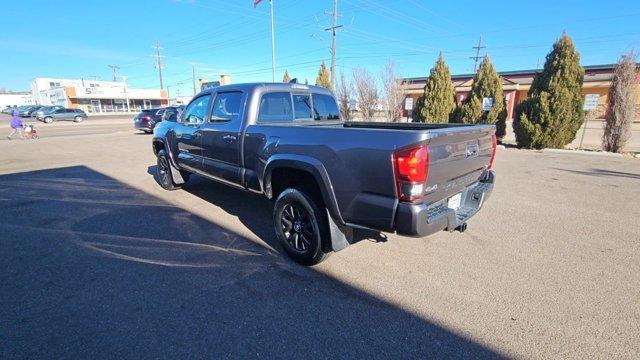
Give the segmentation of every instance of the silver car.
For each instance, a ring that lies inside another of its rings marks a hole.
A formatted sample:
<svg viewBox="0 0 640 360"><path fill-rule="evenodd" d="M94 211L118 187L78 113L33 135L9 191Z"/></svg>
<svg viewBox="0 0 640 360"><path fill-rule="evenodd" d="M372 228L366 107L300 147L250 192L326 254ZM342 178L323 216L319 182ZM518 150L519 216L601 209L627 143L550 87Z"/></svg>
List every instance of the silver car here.
<svg viewBox="0 0 640 360"><path fill-rule="evenodd" d="M87 117L86 113L80 109L59 108L42 114L37 114L36 117L37 119L46 123L52 123L53 121L57 121L68 120L76 122L80 122L86 119Z"/></svg>

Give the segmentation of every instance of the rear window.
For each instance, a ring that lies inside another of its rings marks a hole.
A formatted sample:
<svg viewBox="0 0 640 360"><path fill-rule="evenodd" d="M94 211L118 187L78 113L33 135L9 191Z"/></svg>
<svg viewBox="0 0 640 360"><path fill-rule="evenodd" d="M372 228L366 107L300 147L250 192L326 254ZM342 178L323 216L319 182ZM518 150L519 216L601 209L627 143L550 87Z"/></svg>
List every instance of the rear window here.
<svg viewBox="0 0 640 360"><path fill-rule="evenodd" d="M268 93L263 95L260 102L258 121L261 122L289 122L293 120L293 113L292 109L291 96L289 92L276 92L272 93Z"/></svg>
<svg viewBox="0 0 640 360"><path fill-rule="evenodd" d="M321 94L313 94L314 120L340 120L340 115L339 110L337 104L335 100L332 96Z"/></svg>
<svg viewBox="0 0 640 360"><path fill-rule="evenodd" d="M294 111L296 120L312 119L311 112L311 96L308 94L293 94Z"/></svg>

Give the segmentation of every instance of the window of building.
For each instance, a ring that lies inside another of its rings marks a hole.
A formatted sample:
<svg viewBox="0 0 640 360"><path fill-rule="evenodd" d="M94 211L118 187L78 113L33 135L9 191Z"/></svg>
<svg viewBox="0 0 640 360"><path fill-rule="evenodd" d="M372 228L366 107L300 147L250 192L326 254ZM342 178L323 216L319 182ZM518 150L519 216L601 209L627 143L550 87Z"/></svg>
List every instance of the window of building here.
<svg viewBox="0 0 640 360"><path fill-rule="evenodd" d="M291 100L291 96L289 92L276 92L272 93L268 93L263 95L261 99L258 120L260 122L288 122L293 120L293 114Z"/></svg>
<svg viewBox="0 0 640 360"><path fill-rule="evenodd" d="M212 109L211 122L226 122L238 120L240 112L242 99L243 95L242 92L226 92L217 94Z"/></svg>
<svg viewBox="0 0 640 360"><path fill-rule="evenodd" d="M203 123L207 113L209 107L211 96L207 94L193 100L188 106L185 111L184 122L187 125L198 125Z"/></svg>
<svg viewBox="0 0 640 360"><path fill-rule="evenodd" d="M314 120L340 120L340 113L336 102L334 98L328 95L320 94L313 94Z"/></svg>
<svg viewBox="0 0 640 360"><path fill-rule="evenodd" d="M312 119L311 112L311 96L308 94L304 95L300 94L294 94L293 97L294 109L295 119L297 120L308 119Z"/></svg>

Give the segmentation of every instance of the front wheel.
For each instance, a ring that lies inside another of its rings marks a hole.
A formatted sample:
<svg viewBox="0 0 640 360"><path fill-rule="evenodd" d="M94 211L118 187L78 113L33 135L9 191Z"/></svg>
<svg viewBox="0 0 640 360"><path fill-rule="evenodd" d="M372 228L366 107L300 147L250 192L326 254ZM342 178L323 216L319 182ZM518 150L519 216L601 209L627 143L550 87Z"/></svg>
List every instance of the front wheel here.
<svg viewBox="0 0 640 360"><path fill-rule="evenodd" d="M45 123L50 124L53 122L53 118L51 117L45 117L44 120Z"/></svg>
<svg viewBox="0 0 640 360"><path fill-rule="evenodd" d="M180 188L180 185L178 185L174 182L168 158L165 150L160 150L157 155L156 179L162 188L169 191L175 190Z"/></svg>
<svg viewBox="0 0 640 360"><path fill-rule="evenodd" d="M273 217L276 235L285 251L293 260L303 265L314 265L320 263L328 257L331 251L325 251L325 241L328 241L328 224L325 212L307 195L296 189L285 189L275 202Z"/></svg>
<svg viewBox="0 0 640 360"><path fill-rule="evenodd" d="M74 118L74 122L78 123L83 121L83 118L81 116L77 116Z"/></svg>

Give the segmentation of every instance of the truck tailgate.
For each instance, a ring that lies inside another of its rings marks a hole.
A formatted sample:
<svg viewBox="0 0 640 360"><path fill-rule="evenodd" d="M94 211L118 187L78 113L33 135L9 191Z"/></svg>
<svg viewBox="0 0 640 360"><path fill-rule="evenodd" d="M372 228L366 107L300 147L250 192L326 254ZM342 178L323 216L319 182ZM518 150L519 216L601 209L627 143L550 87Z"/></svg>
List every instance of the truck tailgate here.
<svg viewBox="0 0 640 360"><path fill-rule="evenodd" d="M489 163L493 152L493 137L496 127L483 125L479 126L459 127L430 130L430 139L428 143L430 160L426 194L424 202L428 204L448 198L460 192L470 185L478 181Z"/></svg>

